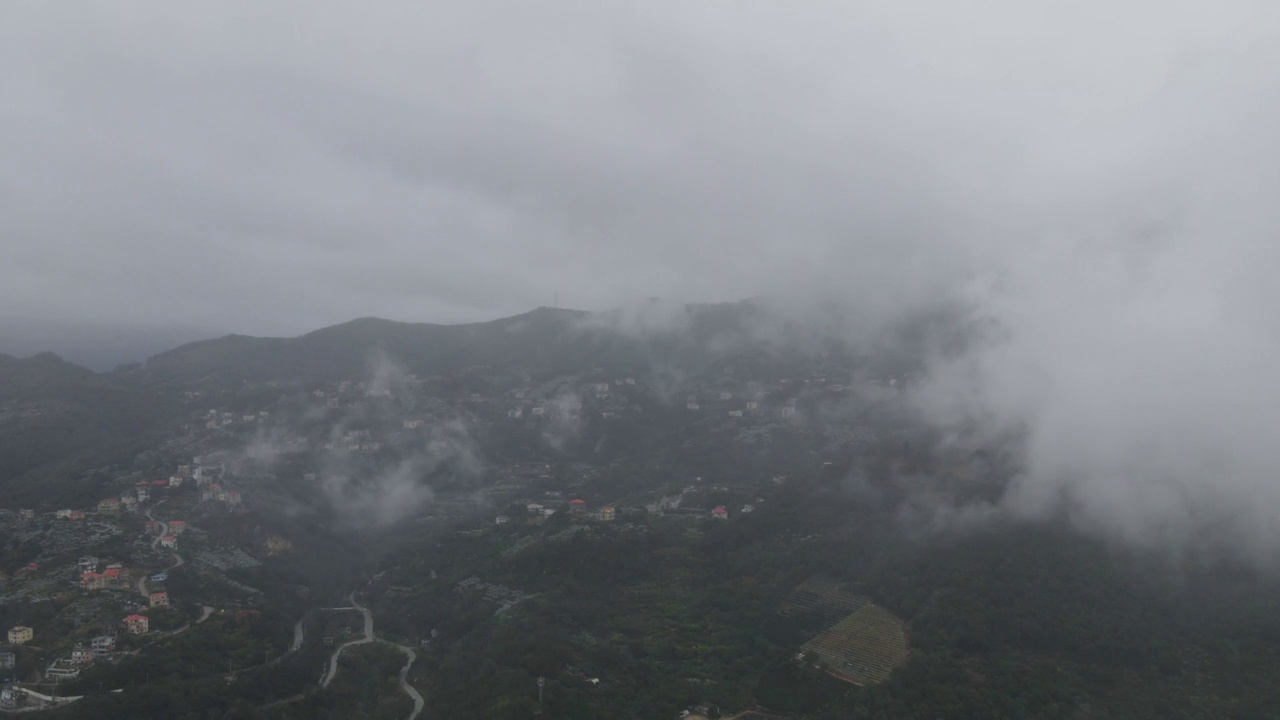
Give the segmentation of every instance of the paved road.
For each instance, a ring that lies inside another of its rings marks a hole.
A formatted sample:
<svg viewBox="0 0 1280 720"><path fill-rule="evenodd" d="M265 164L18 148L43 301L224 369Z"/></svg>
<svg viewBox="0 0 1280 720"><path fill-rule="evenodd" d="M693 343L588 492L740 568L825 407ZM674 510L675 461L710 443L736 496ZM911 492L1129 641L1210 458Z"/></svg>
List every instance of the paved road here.
<svg viewBox="0 0 1280 720"><path fill-rule="evenodd" d="M353 607L361 612L364 618L363 637L343 644L336 649L331 657L328 669L321 679L320 686L326 689L337 672L340 654L348 647L373 642L373 621L371 612L366 608L358 605L354 598L354 592L349 596Z"/></svg>
<svg viewBox="0 0 1280 720"><path fill-rule="evenodd" d="M167 500L162 500L146 510L146 515L149 520L160 522L162 527L161 532L156 535L151 544L152 549L157 547L162 537L168 533L168 526L167 522L156 520L153 514L153 510L162 504ZM138 580L137 588L140 595L144 597L149 597L146 585L149 573L144 573Z"/></svg>
<svg viewBox="0 0 1280 720"><path fill-rule="evenodd" d="M152 514L155 507L163 504L167 500L161 500L155 504L153 508L148 508L146 515L150 520L156 521L161 523L162 528L155 538L152 543L152 547L157 548L162 537L168 534L169 530L169 526L167 522L158 520ZM148 573L139 578L137 587L140 595L144 597L149 597L146 585L149 575L155 573ZM175 560L174 563L163 570L165 572L181 566L186 562L177 552L172 553Z"/></svg>
<svg viewBox="0 0 1280 720"><path fill-rule="evenodd" d="M407 680L407 675L412 665L416 660L416 652L409 647L387 642L405 653L407 657L406 662L399 673L399 680L402 690L411 697L414 703L414 709L406 720L415 720L424 709L425 701L418 691Z"/></svg>
<svg viewBox="0 0 1280 720"><path fill-rule="evenodd" d="M398 649L406 655L406 662L399 672L399 681L401 688L413 701L414 707L406 720L416 720L423 710L425 705L424 697L407 681L408 673L417 656L415 651L408 647L374 637L372 613L358 602L353 592L348 596L352 607L340 609L356 609L363 615L364 621L363 637L343 644L336 649L330 659L329 668L321 680L321 687L327 687L337 673L339 656L346 647L377 641Z"/></svg>

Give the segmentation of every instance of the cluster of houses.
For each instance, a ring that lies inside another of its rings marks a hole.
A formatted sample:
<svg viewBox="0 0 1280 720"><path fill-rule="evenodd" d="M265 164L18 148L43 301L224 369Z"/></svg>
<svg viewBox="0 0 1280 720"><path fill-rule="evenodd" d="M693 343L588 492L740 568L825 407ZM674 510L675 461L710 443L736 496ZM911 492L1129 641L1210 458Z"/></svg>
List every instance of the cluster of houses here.
<svg viewBox="0 0 1280 720"><path fill-rule="evenodd" d="M106 566L101 573L98 572L99 558L92 556L84 556L77 561L77 569L79 573L81 587L87 590L99 590L118 586L123 580L123 565L119 563L113 563Z"/></svg>
<svg viewBox="0 0 1280 720"><path fill-rule="evenodd" d="M206 463L203 458L196 456L195 461L197 467L193 475L202 502L210 501L223 503L230 509L240 506L243 500L240 491L224 487L221 481L224 475L224 470L221 463Z"/></svg>
<svg viewBox="0 0 1280 720"><path fill-rule="evenodd" d="M616 507L610 503L593 510L588 510L586 501L576 497L568 503L570 513L577 517L604 522L610 522L616 519ZM526 507L530 523L538 523L555 514L557 510L537 502L527 502ZM500 515L495 519L497 525L505 524L512 519L506 515Z"/></svg>
<svg viewBox="0 0 1280 720"><path fill-rule="evenodd" d="M363 452L370 453L382 450L383 443L372 438L372 433L367 428L347 431L324 444L325 450L345 450L353 452ZM402 423L406 429L423 427L423 420L406 421Z"/></svg>
<svg viewBox="0 0 1280 720"><path fill-rule="evenodd" d="M101 515L117 515L121 513L137 513L142 505L152 499L157 491L181 487L192 474L191 465L178 465L177 471L166 478L149 481L138 481L132 491L100 499L95 510ZM56 519L79 520L86 520L86 511L67 508L56 510L55 515ZM196 467L195 477L200 478L203 469L206 477L210 477L206 468Z"/></svg>
<svg viewBox="0 0 1280 720"><path fill-rule="evenodd" d="M686 409L690 411L700 411L707 402L718 402L728 417L739 418L763 414L765 410L758 400L747 400L739 406L735 403L734 407L726 407L724 403L731 403L735 400L732 392L718 392L718 399L704 400L695 394L691 394L686 397ZM797 399L793 397L788 399L782 407L774 409L775 415L783 419L794 419L798 418Z"/></svg>
<svg viewBox="0 0 1280 720"><path fill-rule="evenodd" d="M606 522L610 522L616 520L616 507L610 504L605 505L593 510L587 510L586 502L579 498L570 501L570 512L575 515L585 517L592 520Z"/></svg>
<svg viewBox="0 0 1280 720"><path fill-rule="evenodd" d="M695 486L688 486L679 494L663 496L657 500L646 504L645 508L650 514L661 515L671 511L682 515L706 517L706 510L695 508L681 509L686 493L697 491ZM611 503L590 510L586 501L580 498L575 498L568 501L569 512L576 518L586 519L601 522L611 522L617 520L617 507ZM528 502L525 506L531 523L537 523L554 514L556 510L541 502ZM710 510L711 519L727 520L731 516L727 506L721 505ZM511 522L512 518L506 514L496 516L495 523L501 525ZM755 506L751 504L744 504L739 513L748 514L754 512ZM728 487L717 487L713 489L727 491ZM560 492L555 492L556 500L559 501Z"/></svg>
<svg viewBox="0 0 1280 720"><path fill-rule="evenodd" d="M77 643L68 654L56 658L45 668L44 676L56 682L76 678L84 668L97 660L111 658L116 651L117 637L113 629L91 639L88 645Z"/></svg>
<svg viewBox="0 0 1280 720"><path fill-rule="evenodd" d="M693 508L681 509L683 504L686 494L697 491L697 486L687 486L680 493L672 495L665 495L655 501L646 504L646 510L653 515L663 515L669 512L693 517L705 512L705 510ZM726 506L721 505L711 509L710 514L713 519L727 520L730 516L730 512ZM740 514L749 514L755 512L755 506L751 504L744 504L740 510ZM711 489L718 491L728 491L729 487L717 486ZM757 503L762 499L757 498Z"/></svg>
<svg viewBox="0 0 1280 720"><path fill-rule="evenodd" d="M116 649L117 635L110 629L106 633L94 637L86 644L77 644L68 653L53 660L44 670L45 677L54 681L76 678L83 668L98 659L110 658ZM76 563L79 586L85 590L94 591L123 586L126 582L124 566L118 562L113 562L101 568L102 562L97 556L87 555L79 558ZM15 709L25 706L26 694L20 689L8 687L0 689L0 709ZM122 627L125 632L136 635L149 633L149 619L145 614L133 613L122 619ZM19 625L9 628L7 638L9 645L19 646L32 642L35 633L31 627ZM171 520L167 525L169 532L160 538L160 545L175 547L177 537L188 527L184 520ZM165 608L169 606L169 593L162 589L154 589L147 595L149 608ZM118 512L129 504L112 496L99 503L100 512ZM13 669L16 655L12 652L0 652L0 669ZM73 519L84 519L84 511L61 510L56 513L58 518ZM170 486L179 485L188 473L184 466L174 477L163 482ZM158 521L148 521L146 527L149 532L161 532L167 524ZM159 571L148 579L157 583L167 580L167 573ZM40 569L35 562L24 570L33 571ZM139 496L129 496L137 502L136 497L143 497L140 484Z"/></svg>
<svg viewBox="0 0 1280 720"><path fill-rule="evenodd" d="M269 417L269 411L263 410L256 413L237 413L230 411L215 409L209 409L204 418L205 428L211 430L223 428L238 423L256 423Z"/></svg>
<svg viewBox="0 0 1280 720"><path fill-rule="evenodd" d="M160 537L158 544L162 547L168 549L176 549L178 544L178 536L182 534L187 528L186 520L172 520L167 523L167 532ZM146 523L145 528L148 533L159 533L164 532L166 528L166 524L159 521L151 520Z"/></svg>
<svg viewBox="0 0 1280 720"><path fill-rule="evenodd" d="M222 502L229 508L234 508L240 506L243 500L241 493L237 490L226 489L219 483L212 483L201 489L200 496L201 501L209 501Z"/></svg>
<svg viewBox="0 0 1280 720"><path fill-rule="evenodd" d="M764 401L767 396L781 393L814 392L834 394L847 392L850 387L839 383L828 383L826 378L820 377L796 381L786 380L770 384L753 381L729 384L734 389L714 388L704 388L687 393L684 407L690 411L713 409L735 419L768 413L782 419L796 420L800 416L798 396L788 397L780 407L765 408ZM579 399L573 407L567 407L557 402L542 403L526 400L529 390L521 389L511 393L518 403L507 408L506 415L509 419L520 419L526 416L539 417L553 417L565 414L575 414L582 407ZM590 382L580 387L577 397L593 397L597 400L608 401L614 388L637 385L635 378L628 377L605 381ZM885 381L873 381L871 385L893 387L897 385L896 378ZM618 412L605 411L601 414L606 418L618 416ZM405 428L412 427L408 423L422 421L406 421ZM472 401L479 401L483 398L473 397Z"/></svg>
<svg viewBox="0 0 1280 720"><path fill-rule="evenodd" d="M537 521L545 520L553 515L557 512L555 508L548 507L541 503L533 502L527 502L526 507L527 513Z"/></svg>

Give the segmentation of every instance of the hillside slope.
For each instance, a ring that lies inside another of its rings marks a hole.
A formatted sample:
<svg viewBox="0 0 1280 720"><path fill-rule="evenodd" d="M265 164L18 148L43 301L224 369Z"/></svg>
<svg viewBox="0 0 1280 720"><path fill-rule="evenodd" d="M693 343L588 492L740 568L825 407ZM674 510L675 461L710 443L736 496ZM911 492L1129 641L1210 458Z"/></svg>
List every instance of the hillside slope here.
<svg viewBox="0 0 1280 720"><path fill-rule="evenodd" d="M43 479L56 475L61 478L75 473L82 462L96 461L126 449L134 441L162 427L175 417L176 403L137 386L121 382L67 362L50 352L22 359L0 354L0 486L10 499L51 499L48 495L75 491L74 485L60 484L43 487Z"/></svg>

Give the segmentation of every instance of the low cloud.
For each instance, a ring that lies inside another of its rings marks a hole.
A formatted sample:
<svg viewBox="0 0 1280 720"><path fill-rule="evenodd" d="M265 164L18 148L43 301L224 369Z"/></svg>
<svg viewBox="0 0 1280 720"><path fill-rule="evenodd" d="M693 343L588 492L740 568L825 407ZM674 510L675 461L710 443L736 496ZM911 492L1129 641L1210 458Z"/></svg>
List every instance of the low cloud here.
<svg viewBox="0 0 1280 720"><path fill-rule="evenodd" d="M1280 421L1280 332L1258 303L1270 286L1253 265L1274 252L1254 254L1256 217L1223 218L1216 229L1189 221L1154 238L1119 234L1109 243L1080 241L1041 245L1038 254L1006 256L1003 276L971 294L975 315L991 330L960 357L934 359L932 370L914 399L934 422L988 434L1019 432L1025 435L1023 472L1011 483L1001 507L1022 518L1065 513L1080 527L1144 546L1184 549L1190 545L1230 548L1269 566L1280 547L1280 486L1272 436Z"/></svg>
<svg viewBox="0 0 1280 720"><path fill-rule="evenodd" d="M542 441L554 451L561 452L576 443L581 437L584 426L582 411L583 404L580 396L573 392L566 392L556 396L545 405L545 413L546 419L541 434Z"/></svg>
<svg viewBox="0 0 1280 720"><path fill-rule="evenodd" d="M353 462L352 454L340 449L327 454L320 475L320 485L325 498L344 524L355 527L386 526L418 513L434 496L432 482L477 476L484 466L465 424L460 419L431 424L424 443L405 458L394 463L389 469L368 470Z"/></svg>

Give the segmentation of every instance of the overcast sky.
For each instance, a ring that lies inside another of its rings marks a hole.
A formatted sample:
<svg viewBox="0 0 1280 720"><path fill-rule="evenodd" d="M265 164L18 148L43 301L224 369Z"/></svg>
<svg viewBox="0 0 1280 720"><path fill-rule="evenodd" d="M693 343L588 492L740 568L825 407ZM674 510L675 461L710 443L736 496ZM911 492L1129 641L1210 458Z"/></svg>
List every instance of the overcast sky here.
<svg viewBox="0 0 1280 720"><path fill-rule="evenodd" d="M550 304L598 310L652 296L693 301L734 300L764 292L858 287L860 301L918 295L993 269L1024 249L1088 237L1108 245L1155 243L1207 197L1228 203L1271 202L1267 192L1237 199L1228 169L1274 152L1276 11L1273 3L1123 0L1119 2L590 2L487 0L472 2L60 2L8 0L0 5L0 315L27 319L294 334L360 316L444 322L486 319Z"/></svg>

